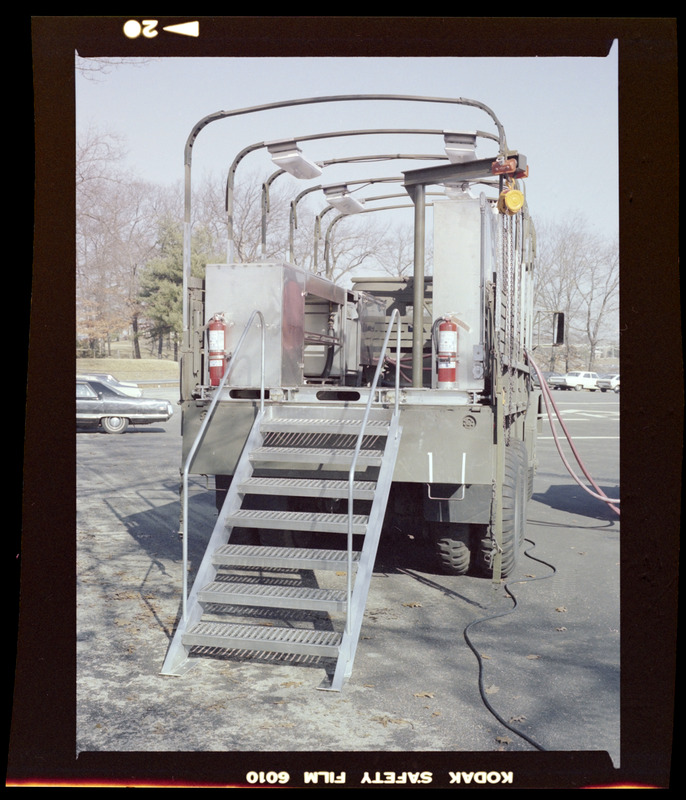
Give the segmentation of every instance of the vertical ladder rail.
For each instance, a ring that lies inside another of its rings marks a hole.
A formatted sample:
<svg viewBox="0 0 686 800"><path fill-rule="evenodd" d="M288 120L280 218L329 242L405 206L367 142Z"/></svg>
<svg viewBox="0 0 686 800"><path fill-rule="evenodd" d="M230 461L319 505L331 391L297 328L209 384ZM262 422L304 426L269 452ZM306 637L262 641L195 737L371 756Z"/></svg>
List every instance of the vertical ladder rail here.
<svg viewBox="0 0 686 800"><path fill-rule="evenodd" d="M345 635L348 642L348 652L341 655L347 662L350 658L350 648L352 644L352 623L351 616L353 583L352 579L353 561L353 525L354 483L358 457L361 450L366 427L383 365L393 325L397 323L396 334L396 358L394 406L393 419L397 418L399 411L399 392L401 329L398 310L394 309L389 322L368 397L349 472L348 481L348 517L347 550L348 567L347 576L347 597L345 627ZM395 426L395 436L399 434Z"/></svg>
<svg viewBox="0 0 686 800"><path fill-rule="evenodd" d="M208 426L213 417L219 398L236 362L236 357L255 319L259 318L261 326L261 359L260 382L260 416L264 411L265 383L265 326L264 317L261 311L254 310L245 326L225 372L216 390L207 413L203 420L198 433L190 449L183 468L182 485L182 529L183 571L182 606L182 612L184 623L187 619L188 611L187 607L188 597L188 482L190 469L193 463L198 449L203 439Z"/></svg>

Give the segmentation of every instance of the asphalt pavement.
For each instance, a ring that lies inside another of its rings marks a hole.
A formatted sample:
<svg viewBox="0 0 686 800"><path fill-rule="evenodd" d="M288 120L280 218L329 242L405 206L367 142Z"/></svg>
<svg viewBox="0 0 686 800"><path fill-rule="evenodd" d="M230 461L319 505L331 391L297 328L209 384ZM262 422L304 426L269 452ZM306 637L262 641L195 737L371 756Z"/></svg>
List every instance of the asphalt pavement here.
<svg viewBox="0 0 686 800"><path fill-rule="evenodd" d="M435 570L431 554L409 529L381 542L353 673L340 694L316 690L325 675L318 661L269 658L256 663L244 658L203 660L181 678L159 674L179 612L182 568L179 523L180 414L165 424L135 427L119 437L85 430L76 434L76 733L75 768L112 778L151 772L158 783L266 786L451 786L485 782L492 788L610 784L620 776L620 517L605 503L591 496L567 474L546 423L539 438L539 467L528 512L526 549L513 576L501 588L474 576L446 576ZM615 394L557 393L556 399L590 474L609 497L619 497L619 399ZM216 515L211 484L193 478L189 507L191 564L198 564ZM175 388L147 388L145 394L175 399ZM321 586L338 578L316 574Z"/></svg>

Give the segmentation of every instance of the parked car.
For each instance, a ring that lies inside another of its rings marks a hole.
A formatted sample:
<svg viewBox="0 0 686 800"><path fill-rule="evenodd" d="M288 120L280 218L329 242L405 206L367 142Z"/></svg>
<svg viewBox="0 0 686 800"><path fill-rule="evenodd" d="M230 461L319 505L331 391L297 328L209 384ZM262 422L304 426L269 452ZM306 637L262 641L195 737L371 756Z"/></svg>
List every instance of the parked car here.
<svg viewBox="0 0 686 800"><path fill-rule="evenodd" d="M81 376L76 377L76 419L77 427L101 428L108 434L124 433L130 425L152 424L168 421L173 414L173 406L168 400L128 396L105 381L99 381Z"/></svg>
<svg viewBox="0 0 686 800"><path fill-rule="evenodd" d="M85 375L81 375L80 377L105 383L117 389L124 394L134 397L142 397L143 393L139 386L135 382L120 381L110 374L92 373Z"/></svg>
<svg viewBox="0 0 686 800"><path fill-rule="evenodd" d="M560 375L555 373L551 373L547 378L548 386L552 389L561 390L565 390L569 388L566 382L566 375Z"/></svg>
<svg viewBox="0 0 686 800"><path fill-rule="evenodd" d="M540 387L540 382L537 371L533 370L531 374L533 386ZM547 383L549 377L553 375L554 373L542 371L541 374L545 382Z"/></svg>
<svg viewBox="0 0 686 800"><path fill-rule="evenodd" d="M596 381L597 381L599 377L596 372L574 371L572 372L568 372L564 377L568 389L573 389L578 391L585 390L596 391L597 387Z"/></svg>
<svg viewBox="0 0 686 800"><path fill-rule="evenodd" d="M551 375L547 382L552 389L567 390L582 390L587 389L591 391L596 391L597 387L596 382L599 376L595 372L573 371L562 375Z"/></svg>
<svg viewBox="0 0 686 800"><path fill-rule="evenodd" d="M620 374L607 374L605 375L601 375L597 381L597 387L601 392L605 392L609 390L619 393L620 387Z"/></svg>

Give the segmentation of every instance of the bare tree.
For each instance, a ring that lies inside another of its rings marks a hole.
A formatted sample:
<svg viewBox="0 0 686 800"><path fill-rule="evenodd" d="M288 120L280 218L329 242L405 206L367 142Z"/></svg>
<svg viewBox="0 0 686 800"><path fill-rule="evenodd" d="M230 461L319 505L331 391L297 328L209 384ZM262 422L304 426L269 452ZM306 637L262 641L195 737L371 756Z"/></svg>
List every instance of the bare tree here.
<svg viewBox="0 0 686 800"><path fill-rule="evenodd" d="M124 152L122 141L115 135L89 130L79 140L77 148L76 202L77 244L77 317L78 333L87 336L93 350L124 330L133 327L134 356L140 357L136 334L139 313L138 294L138 273L155 246L155 207L159 200L160 189L134 178L119 166Z"/></svg>
<svg viewBox="0 0 686 800"><path fill-rule="evenodd" d="M381 249L377 255L377 259L383 271L394 277L405 277L412 271L414 260L414 235L411 227L396 224L388 233Z"/></svg>
<svg viewBox="0 0 686 800"><path fill-rule="evenodd" d="M387 226L368 218L363 220L339 216L334 219L327 230L325 255L327 272L334 282L341 283L363 266L366 274L380 272L378 255L383 251L388 231Z"/></svg>
<svg viewBox="0 0 686 800"><path fill-rule="evenodd" d="M77 72L87 79L94 81L101 80L122 64L138 66L142 66L157 59L143 58L109 57L92 57L84 58L77 54L75 60L75 68Z"/></svg>
<svg viewBox="0 0 686 800"><path fill-rule="evenodd" d="M565 316L565 344L561 352L564 372L578 365L578 353L582 346L587 346L589 353L585 363L588 369L593 369L598 343L604 335L612 335L617 329L619 270L618 248L615 242L608 242L591 229L583 217L575 216L558 223L537 224L537 270L536 293L534 300L535 308L542 312L541 319L551 319L554 311L564 312ZM555 370L559 350L551 348L549 369Z"/></svg>
<svg viewBox="0 0 686 800"><path fill-rule="evenodd" d="M574 275L575 285L580 299L579 306L578 324L585 336L589 347L587 366L588 371L594 369L598 345L609 324L617 331L617 313L619 309L619 252L617 243L607 244L593 242L582 256L578 271Z"/></svg>

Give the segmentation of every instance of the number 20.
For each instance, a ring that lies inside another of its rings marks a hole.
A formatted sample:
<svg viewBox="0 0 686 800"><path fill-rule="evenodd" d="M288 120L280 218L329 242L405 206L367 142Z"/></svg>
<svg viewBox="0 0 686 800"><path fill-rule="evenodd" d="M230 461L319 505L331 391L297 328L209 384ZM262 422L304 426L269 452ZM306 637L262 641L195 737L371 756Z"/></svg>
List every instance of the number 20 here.
<svg viewBox="0 0 686 800"><path fill-rule="evenodd" d="M159 33L155 30L157 26L158 22L157 20L143 20L142 22L143 28L142 33L144 37L149 38L155 38Z"/></svg>

